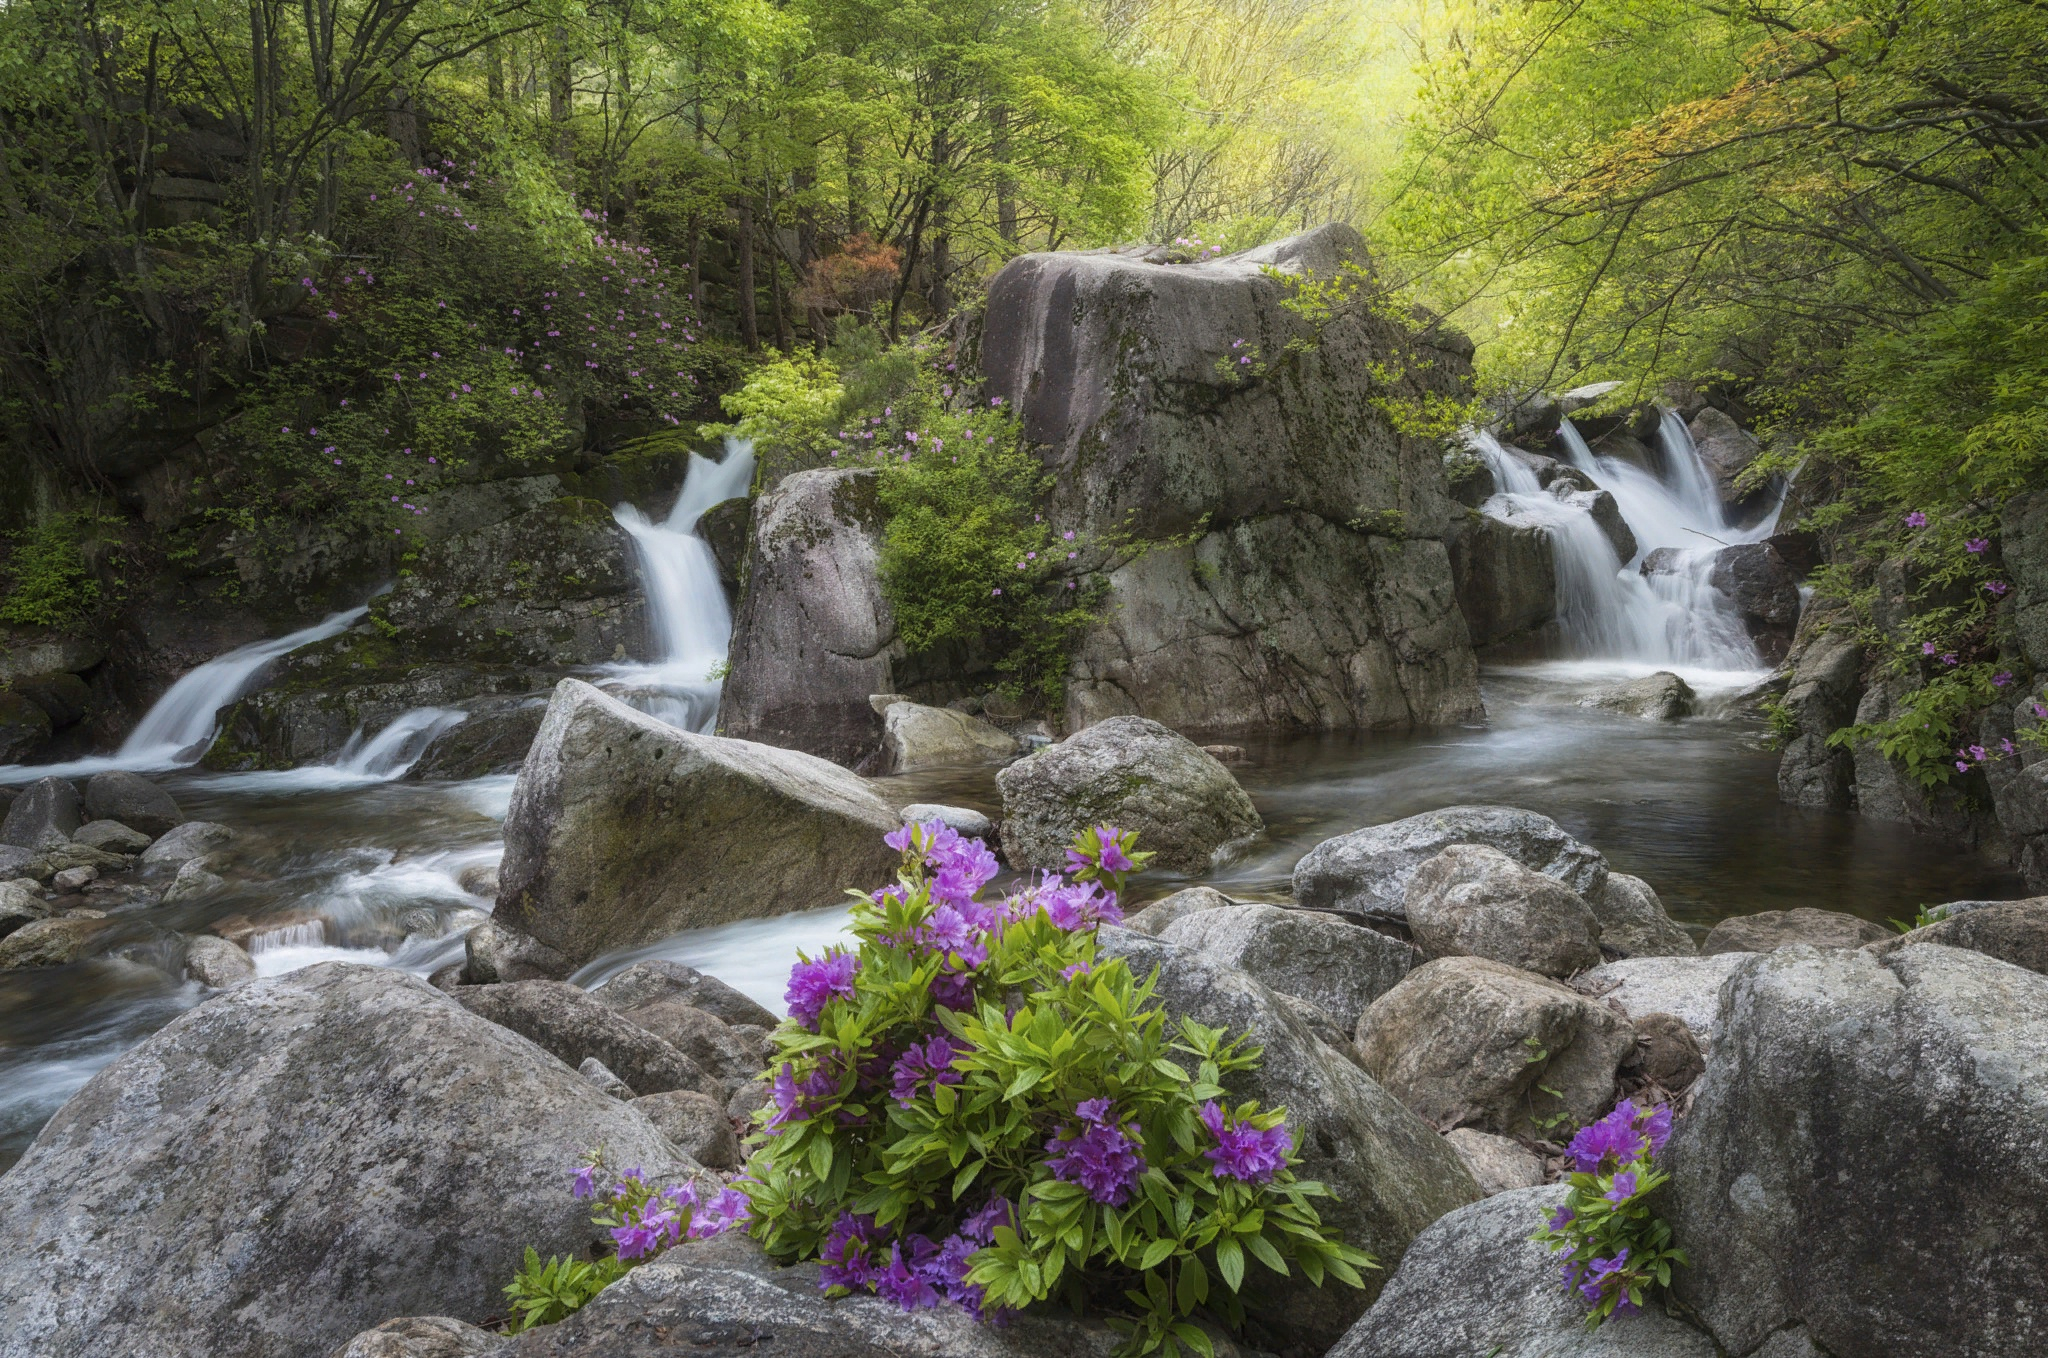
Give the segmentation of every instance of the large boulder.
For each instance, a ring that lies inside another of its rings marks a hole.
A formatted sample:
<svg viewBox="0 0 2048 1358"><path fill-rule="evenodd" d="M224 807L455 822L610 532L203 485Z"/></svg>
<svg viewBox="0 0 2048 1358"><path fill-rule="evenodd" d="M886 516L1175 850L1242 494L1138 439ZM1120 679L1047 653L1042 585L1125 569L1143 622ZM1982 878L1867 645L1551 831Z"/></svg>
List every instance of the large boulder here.
<svg viewBox="0 0 2048 1358"><path fill-rule="evenodd" d="M1045 455L1055 485L1047 521L1097 539L1126 534L1153 548L1108 568L1109 604L1081 644L1069 678L1066 720L1074 728L1112 714L1140 713L1184 729L1390 727L1458 721L1480 712L1476 667L1454 596L1444 540L1452 510L1435 441L1398 430L1386 402L1435 400L1463 391L1471 345L1438 327L1421 332L1369 309L1343 310L1317 333L1285 305L1291 291L1277 274L1332 279L1347 262L1366 263L1364 243L1350 227L1332 224L1254 251L1204 263L1169 263L1157 250L1024 254L992 278L975 342L991 396L1010 404ZM1256 345L1271 367L1234 363ZM1274 362L1293 339L1311 341L1305 350Z"/></svg>
<svg viewBox="0 0 2048 1358"><path fill-rule="evenodd" d="M1348 1242L1371 1253L1391 1272L1415 1236L1431 1221L1478 1196L1478 1190L1457 1154L1433 1129L1351 1062L1320 1040L1284 998L1236 969L1218 965L1194 952L1118 928L1103 928L1098 935L1103 954L1123 957L1139 977L1158 969L1157 998L1169 1014L1246 1035L1264 1050L1260 1069L1235 1074L1226 1082L1237 1097L1256 1097L1266 1107L1285 1106L1302 1161L1298 1173L1326 1184L1336 1197L1317 1206L1324 1221L1339 1228ZM1377 1293L1386 1273L1370 1273L1363 1292L1333 1284L1316 1290L1297 1275L1277 1280L1263 1277L1244 1299L1264 1348L1299 1347L1318 1352L1337 1340Z"/></svg>
<svg viewBox="0 0 2048 1358"><path fill-rule="evenodd" d="M1605 1113L1614 1102L1615 1072L1637 1043L1635 1029L1626 1017L1556 982L1485 958L1457 957L1428 962L1375 1002L1359 1021L1356 1046L1366 1068L1382 1086L1433 1125L1446 1129L1463 1125L1503 1135L1525 1135L1587 1123Z"/></svg>
<svg viewBox="0 0 2048 1358"><path fill-rule="evenodd" d="M1653 674L1600 687L1582 696L1578 702L1581 706L1611 710L1644 719L1670 721L1693 715L1697 708L1697 695L1687 682L1675 673L1661 671Z"/></svg>
<svg viewBox="0 0 2048 1358"><path fill-rule="evenodd" d="M1372 1001L1399 982L1415 963L1414 950L1404 942L1325 914L1261 904L1232 904L1222 908L1191 911L1161 928L1154 936L1198 953L1209 961L1241 969L1269 988L1312 1002L1328 1012L1348 1031Z"/></svg>
<svg viewBox="0 0 2048 1358"><path fill-rule="evenodd" d="M1140 849L1154 851L1156 868L1193 873L1207 869L1218 855L1243 846L1265 828L1248 795L1222 764L1191 741L1153 720L1129 716L1109 718L1000 771L996 781L1004 800L1003 841L1005 852L1013 867L1064 868L1066 849L1076 835L1092 826L1107 823L1138 832Z"/></svg>
<svg viewBox="0 0 2048 1358"><path fill-rule="evenodd" d="M1767 663L1774 663L1786 657L1800 618L1802 604L1796 576L1775 547L1765 541L1724 547L1714 554L1707 580L1732 600L1753 642Z"/></svg>
<svg viewBox="0 0 2048 1358"><path fill-rule="evenodd" d="M168 792L141 775L125 771L106 771L93 776L87 784L84 805L85 814L93 821L107 820L116 821L153 838L160 836L187 820L178 805Z"/></svg>
<svg viewBox="0 0 2048 1358"><path fill-rule="evenodd" d="M236 836L231 828L214 822L187 821L179 824L155 840L140 856L141 865L175 871L185 863L205 858L231 843Z"/></svg>
<svg viewBox="0 0 2048 1358"><path fill-rule="evenodd" d="M1671 918L1655 890L1641 878L1610 871L1604 887L1588 902L1600 924L1601 950L1627 957L1697 956L1698 946L1686 929Z"/></svg>
<svg viewBox="0 0 2048 1358"><path fill-rule="evenodd" d="M1473 508L1457 521L1447 544L1455 595L1475 647L1482 648L1536 631L1554 619L1558 608L1555 553L1550 533L1540 524L1511 520Z"/></svg>
<svg viewBox="0 0 2048 1358"><path fill-rule="evenodd" d="M580 963L611 949L648 943L683 930L819 906L839 899L844 888L870 886L888 877L898 856L881 841L898 820L861 779L835 764L797 751L681 731L571 678L558 685L546 719L517 780L506 821L496 918Z"/></svg>
<svg viewBox="0 0 2048 1358"><path fill-rule="evenodd" d="M603 1235L569 1192L569 1170L592 1148L657 1175L695 1172L647 1121L517 1034L475 1016L421 981L393 970L329 963L230 990L186 1013L100 1071L54 1115L20 1162L0 1179L0 1210L13 1246L0 1263L0 1356L101 1352L199 1358L321 1358L350 1336L397 1313L438 1312L477 1321L503 1310L502 1288L526 1249L578 1255Z"/></svg>
<svg viewBox="0 0 2048 1358"><path fill-rule="evenodd" d="M1809 610L1793 649L1794 662L1787 690L1780 704L1783 748L1777 778L1780 800L1792 805L1839 810L1851 809L1854 800L1855 760L1851 750L1827 744L1830 735L1853 722L1860 695L1864 651L1846 617L1831 611Z"/></svg>
<svg viewBox="0 0 2048 1358"><path fill-rule="evenodd" d="M1478 844L1497 849L1524 865L1558 879L1590 903L1603 893L1608 870L1604 856L1573 838L1549 818L1517 808L1497 806L1452 806L1338 836L1315 845L1295 866L1292 882L1294 895L1299 904L1404 922L1406 890L1416 868L1454 844Z"/></svg>
<svg viewBox="0 0 2048 1358"><path fill-rule="evenodd" d="M74 843L111 853L138 855L150 846L151 836L114 820L94 820L81 827L73 836Z"/></svg>
<svg viewBox="0 0 2048 1358"><path fill-rule="evenodd" d="M14 800L0 826L0 843L37 851L45 851L63 846L82 825L80 800L74 787L67 780L52 777L39 780L27 786Z"/></svg>
<svg viewBox="0 0 2048 1358"><path fill-rule="evenodd" d="M1017 740L991 723L970 714L950 708L932 707L908 701L890 703L885 711L878 773L898 773L934 768L1003 763L1017 755Z"/></svg>
<svg viewBox="0 0 2048 1358"><path fill-rule="evenodd" d="M22 764L32 761L50 741L53 729L49 715L38 705L22 695L11 691L0 690L0 764Z"/></svg>
<svg viewBox="0 0 2048 1358"><path fill-rule="evenodd" d="M467 1010L533 1041L573 1067L593 1057L641 1095L688 1089L723 1099L723 1088L697 1062L663 1038L638 1025L564 981L541 979L489 985L459 987L450 992Z"/></svg>
<svg viewBox="0 0 2048 1358"><path fill-rule="evenodd" d="M1923 1358L2048 1353L2048 1035L2048 978L1974 952L1928 943L1878 958L1866 952L1795 947L1747 959L1725 984L1718 1049L1664 1155L1673 1178L1663 1209L1692 1264L1677 1274L1676 1290L1731 1355L1753 1355L1772 1335L1800 1323L1825 1354Z"/></svg>
<svg viewBox="0 0 2048 1358"><path fill-rule="evenodd" d="M1555 1255L1529 1236L1564 1203L1564 1184L1506 1191L1446 1215L1418 1237L1375 1305L1330 1352L1327 1358L1718 1358L1712 1339L1652 1304L1639 1315L1615 1317L1589 1333L1585 1325L1586 1308L1573 1291L1561 1285Z"/></svg>
<svg viewBox="0 0 2048 1358"><path fill-rule="evenodd" d="M892 612L881 594L878 571L882 519L873 469L818 469L792 473L755 501L744 592L733 624L729 671L720 701L720 730L727 735L806 751L850 766L874 753L882 727L868 695L894 691L892 666L902 653Z"/></svg>
<svg viewBox="0 0 2048 1358"><path fill-rule="evenodd" d="M1408 883L1404 908L1414 943L1426 957L1479 956L1548 976L1563 977L1600 963L1600 923L1581 897L1553 877L1531 870L1501 852L1483 845L1453 845L1418 867Z"/></svg>
<svg viewBox="0 0 2048 1358"><path fill-rule="evenodd" d="M1751 954L1727 951L1709 956L1646 956L1608 962L1574 978L1573 985L1583 993L1620 1008L1634 1021L1659 1012L1682 1019L1704 1052L1711 1053L1719 1035L1719 997L1722 984Z"/></svg>
<svg viewBox="0 0 2048 1358"><path fill-rule="evenodd" d="M1726 515L1731 523L1747 522L1760 500L1769 498L1754 491L1746 494L1736 489L1735 482L1762 452L1761 444L1724 412L1709 406L1693 417L1688 426L1692 441L1720 494Z"/></svg>
<svg viewBox="0 0 2048 1358"><path fill-rule="evenodd" d="M729 1025L746 1024L772 1029L779 1020L767 1009L719 979L674 961L656 959L632 964L591 992L592 998L618 1011L631 1011L676 1000L699 1009Z"/></svg>
<svg viewBox="0 0 2048 1358"><path fill-rule="evenodd" d="M1992 903L1961 912L1893 938L1866 945L1868 950L1881 954L1920 944L1937 944L1973 950L2048 976L2048 899Z"/></svg>
<svg viewBox="0 0 2048 1358"><path fill-rule="evenodd" d="M1893 936L1882 926L1846 913L1799 906L1791 910L1762 912L1726 918L1715 925L1701 946L1702 956L1730 952L1765 952L1797 944L1831 948L1858 948Z"/></svg>

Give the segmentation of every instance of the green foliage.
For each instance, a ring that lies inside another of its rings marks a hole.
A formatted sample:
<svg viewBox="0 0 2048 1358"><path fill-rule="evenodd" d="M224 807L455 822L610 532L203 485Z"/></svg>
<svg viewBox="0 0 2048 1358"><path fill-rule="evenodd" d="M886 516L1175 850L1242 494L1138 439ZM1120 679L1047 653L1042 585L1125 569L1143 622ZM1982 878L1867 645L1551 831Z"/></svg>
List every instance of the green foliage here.
<svg viewBox="0 0 2048 1358"><path fill-rule="evenodd" d="M1687 1263L1685 1253L1672 1245L1670 1227L1653 1209L1648 1199L1670 1178L1640 1159L1610 1173L1575 1172L1568 1177L1570 1188L1560 1214L1531 1237L1560 1255L1586 1279L1594 1262L1625 1258L1625 1266L1617 1272L1619 1283L1610 1282L1588 1311L1587 1329L1597 1329L1626 1300L1630 1308L1641 1308L1650 1286L1668 1287L1673 1267Z"/></svg>
<svg viewBox="0 0 2048 1358"><path fill-rule="evenodd" d="M1766 741L1771 749L1782 749L1798 735L1798 720L1796 712L1780 697L1768 697L1759 702L1757 707L1766 720L1769 734Z"/></svg>
<svg viewBox="0 0 2048 1358"><path fill-rule="evenodd" d="M553 1255L543 1263L530 1245L525 1252L524 1266L503 1290L511 1303L507 1331L515 1333L562 1320L627 1271L627 1265L613 1256L589 1262Z"/></svg>
<svg viewBox="0 0 2048 1358"><path fill-rule="evenodd" d="M11 535L12 548L5 562L6 594L0 597L0 623L63 630L81 628L103 603L101 585L89 568L83 545L102 520L87 511L55 515Z"/></svg>
<svg viewBox="0 0 2048 1358"><path fill-rule="evenodd" d="M1171 1025L1152 997L1156 978L1139 981L1122 960L1098 957L1092 921L1111 917L1123 872L1095 864L1142 864L1127 835L1104 829L1074 847L1090 865L1076 876L1109 886L1107 902L1090 887L1048 883L999 904L972 901L972 886L994 872L994 859L933 824L911 832L898 884L856 905L851 921L858 954L839 963L840 983L775 1033L776 1106L760 1113L760 1142L749 1163L755 1236L778 1258L827 1258L826 1282L852 1287L869 1276L859 1250L881 1269L981 1217L983 1235L955 1237L972 1247L961 1282L982 1289L981 1307L1016 1308L1053 1297L1110 1311L1130 1354L1210 1350L1191 1317L1201 1310L1235 1322L1239 1291L1263 1270L1355 1285L1370 1260L1321 1223L1314 1203L1328 1191L1280 1166L1267 1178L1220 1175L1206 1153L1219 1145L1203 1115L1273 1135L1285 1111L1230 1100L1224 1080L1257 1064L1258 1050L1191 1020ZM1142 1164L1122 1163L1120 1186L1105 1186L1054 1162L1087 1122L1104 1142L1137 1151Z"/></svg>
<svg viewBox="0 0 2048 1358"><path fill-rule="evenodd" d="M728 424L700 424L697 431L702 438L736 437L752 442L757 449L802 453L814 451L845 396L835 365L827 358L808 352L792 356L773 358L755 368L742 387L721 397L721 406L735 421Z"/></svg>
<svg viewBox="0 0 2048 1358"><path fill-rule="evenodd" d="M1922 905L1917 907L1915 917L1910 922L1893 917L1889 921L1899 933L1904 934L1939 922L1949 917L1946 905Z"/></svg>

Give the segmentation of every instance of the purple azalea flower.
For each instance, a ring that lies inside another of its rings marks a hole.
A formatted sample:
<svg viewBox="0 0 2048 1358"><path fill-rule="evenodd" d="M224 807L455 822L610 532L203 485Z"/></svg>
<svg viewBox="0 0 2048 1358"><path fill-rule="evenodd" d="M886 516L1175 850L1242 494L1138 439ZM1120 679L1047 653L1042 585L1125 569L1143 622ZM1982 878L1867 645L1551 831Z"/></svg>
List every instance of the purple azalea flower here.
<svg viewBox="0 0 2048 1358"><path fill-rule="evenodd" d="M595 1191L595 1177L598 1171L595 1165L581 1166L575 1173L572 1194L578 1200L591 1197Z"/></svg>
<svg viewBox="0 0 2048 1358"><path fill-rule="evenodd" d="M942 974L933 980L929 991L936 1006L958 1011L970 1010L974 1005L976 976L972 970Z"/></svg>
<svg viewBox="0 0 2048 1358"><path fill-rule="evenodd" d="M962 953L979 943L979 931L952 905L942 905L933 911L919 931L920 939L925 945L937 951L949 953Z"/></svg>
<svg viewBox="0 0 2048 1358"><path fill-rule="evenodd" d="M1609 1191L1602 1195L1606 1200L1618 1204L1624 1203L1636 1193L1637 1175L1632 1171L1623 1171L1616 1174Z"/></svg>
<svg viewBox="0 0 2048 1358"><path fill-rule="evenodd" d="M1132 1187L1146 1169L1135 1134L1135 1122L1118 1127L1110 1119L1108 1099L1083 1100L1075 1111L1084 1125L1078 1132L1071 1126L1061 1127L1060 1133L1046 1143L1049 1166L1058 1180L1079 1184L1096 1202L1119 1207L1129 1198Z"/></svg>
<svg viewBox="0 0 2048 1358"><path fill-rule="evenodd" d="M1579 1287L1580 1294L1590 1303L1598 1303L1607 1285L1606 1281L1609 1277L1622 1271L1626 1266L1629 1250L1624 1246L1613 1259L1595 1259L1591 1261L1587 1278Z"/></svg>
<svg viewBox="0 0 2048 1358"><path fill-rule="evenodd" d="M1008 1199L1000 1196L991 1199L985 1206L961 1223L960 1236L978 1246L992 1244L995 1231L998 1227L1008 1227L1014 1230L1016 1225L1015 1207Z"/></svg>
<svg viewBox="0 0 2048 1358"><path fill-rule="evenodd" d="M1635 1123L1649 1144L1649 1152L1653 1156L1661 1152L1669 1138L1672 1128L1673 1116L1670 1104L1658 1104L1648 1110L1638 1110Z"/></svg>
<svg viewBox="0 0 2048 1358"><path fill-rule="evenodd" d="M1923 642L1922 651L1923 655L1933 655L1937 653L1938 648L1935 643L1931 641Z"/></svg>
<svg viewBox="0 0 2048 1358"><path fill-rule="evenodd" d="M1987 550L1990 544L1987 538L1971 538L1965 544L1967 551L1973 554L1981 554Z"/></svg>
<svg viewBox="0 0 2048 1358"><path fill-rule="evenodd" d="M1645 1153L1649 1141L1635 1125L1635 1106L1625 1102L1602 1118L1579 1131L1568 1146L1568 1154L1577 1173L1597 1173L1607 1166L1617 1166L1635 1160Z"/></svg>
<svg viewBox="0 0 2048 1358"><path fill-rule="evenodd" d="M924 1236L914 1234L906 1237L911 1249L911 1257L907 1262L903 1256L903 1241L892 1242L887 1262L874 1271L872 1284L879 1296L896 1303L906 1312L934 1307L943 1299L927 1266L940 1251L937 1245Z"/></svg>
<svg viewBox="0 0 2048 1358"><path fill-rule="evenodd" d="M771 1099L777 1110L766 1125L771 1131L791 1122L806 1121L817 1113L825 1102L837 1093L837 1081L821 1069L799 1080L794 1079L791 1065L785 1062L771 1084Z"/></svg>
<svg viewBox="0 0 2048 1358"><path fill-rule="evenodd" d="M907 822L884 836L885 845L900 852L907 851L916 843L919 836L919 827L913 823Z"/></svg>
<svg viewBox="0 0 2048 1358"><path fill-rule="evenodd" d="M1086 961L1076 963L1062 970L1060 974L1062 980L1071 981L1077 976L1092 974L1092 965Z"/></svg>
<svg viewBox="0 0 2048 1358"><path fill-rule="evenodd" d="M1199 1116L1219 1145L1202 1153L1212 1164L1215 1177L1229 1177L1252 1183L1267 1183L1286 1163L1286 1156L1293 1146L1291 1135L1283 1124L1267 1130L1243 1123L1227 1127L1225 1114L1213 1099L1202 1105Z"/></svg>
<svg viewBox="0 0 2048 1358"><path fill-rule="evenodd" d="M1549 1220L1549 1228L1553 1231L1562 1231L1575 1220L1575 1215L1569 1206L1561 1205Z"/></svg>
<svg viewBox="0 0 2048 1358"><path fill-rule="evenodd" d="M750 1202L745 1193L735 1188L727 1187L717 1197L697 1210L688 1229L689 1238L700 1239L720 1234L751 1220Z"/></svg>
<svg viewBox="0 0 2048 1358"><path fill-rule="evenodd" d="M1924 512L1916 510L1908 513L1904 516L1904 523L1910 528L1922 528L1926 526L1928 521Z"/></svg>
<svg viewBox="0 0 2048 1358"><path fill-rule="evenodd" d="M2011 673L2006 671L2002 671L1995 674L1992 679L1992 683L1996 687L2008 686L2012 681L2013 677Z"/></svg>
<svg viewBox="0 0 2048 1358"><path fill-rule="evenodd" d="M1992 581L1985 584L1984 588L1994 597L2002 597L2011 587L2005 581Z"/></svg>
<svg viewBox="0 0 2048 1358"><path fill-rule="evenodd" d="M928 1086L934 1090L940 1085L959 1084L963 1075L951 1068L954 1058L969 1048L941 1032L922 1044L914 1043L895 1063L891 1071L893 1095L900 1106L908 1107L922 1089Z"/></svg>
<svg viewBox="0 0 2048 1358"><path fill-rule="evenodd" d="M830 1230L820 1254L820 1288L845 1287L856 1291L872 1286L874 1274L868 1252L877 1240L874 1216L843 1212Z"/></svg>
<svg viewBox="0 0 2048 1358"><path fill-rule="evenodd" d="M806 1029L815 1031L824 1006L834 997L850 999L854 996L853 978L860 965L857 955L836 949L817 959L800 961L793 969L785 996L791 1015Z"/></svg>

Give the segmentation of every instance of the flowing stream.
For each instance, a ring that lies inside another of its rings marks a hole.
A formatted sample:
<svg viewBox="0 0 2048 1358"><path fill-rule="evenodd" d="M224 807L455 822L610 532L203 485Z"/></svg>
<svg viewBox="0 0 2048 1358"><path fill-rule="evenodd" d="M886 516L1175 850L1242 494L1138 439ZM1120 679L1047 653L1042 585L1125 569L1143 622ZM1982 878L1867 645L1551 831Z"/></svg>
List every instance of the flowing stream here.
<svg viewBox="0 0 2048 1358"><path fill-rule="evenodd" d="M1265 839L1208 879L1243 898L1284 900L1293 863L1325 837L1450 804L1498 801L1545 813L1657 888L1674 916L1694 926L1757 910L1819 904L1882 920L1940 900L2024 895L2005 867L1878 822L1779 805L1761 721L1720 702L1763 676L1755 652L1704 575L1642 577L1639 558L1665 545L1695 552L1768 535L1770 524L1730 531L1683 425L1667 419L1663 441L1669 479L1575 448L1572 461L1617 501L1640 542L1636 560L1622 563L1584 501L1544 491L1527 465L1482 435L1474 442L1499 482L1487 512L1545 529L1557 545L1562 657L1482 673L1488 722L1432 733L1299 737L1249 743L1239 776L1269 824ZM463 935L492 905L480 874L498 862L513 778L435 784L400 779L433 737L463 717L454 709L421 709L352 739L328 764L280 772L213 774L187 768L213 738L219 708L257 683L268 660L355 624L354 609L300 632L223 655L175 684L118 754L67 765L0 768L0 783L126 767L156 771L190 818L220 821L238 830L225 891L177 905L99 901L120 924L109 952L66 967L0 972L0 1170L14 1161L57 1105L118 1053L206 997L182 972L182 936L217 929L245 938L261 976L333 958L396 967L423 977L463 956ZM707 508L746 490L754 470L751 449L735 444L719 462L693 456L681 495L661 521L620 505L647 583L652 658L594 676L628 700L688 730L711 730L732 622L711 550L694 528ZM640 957L673 957L712 972L779 1012L789 961L842 935L846 912L836 907L702 930L594 961L573 979L594 986ZM1719 716L1651 723L1577 705L1590 688L1658 668L1678 668ZM1000 813L992 768L906 774L877 784L891 802L946 801ZM1183 884L1155 873L1134 884L1142 901Z"/></svg>

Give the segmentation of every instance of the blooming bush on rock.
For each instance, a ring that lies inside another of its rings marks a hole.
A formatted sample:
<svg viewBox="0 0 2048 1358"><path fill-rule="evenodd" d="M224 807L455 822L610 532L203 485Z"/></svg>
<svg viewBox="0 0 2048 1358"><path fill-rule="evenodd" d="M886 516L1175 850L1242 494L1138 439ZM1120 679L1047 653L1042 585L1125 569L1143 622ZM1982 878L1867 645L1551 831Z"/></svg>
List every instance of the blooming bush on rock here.
<svg viewBox="0 0 2048 1358"><path fill-rule="evenodd" d="M1075 842L1067 874L1048 874L1001 899L981 899L998 866L986 846L936 823L906 826L888 839L904 856L898 881L859 900L851 924L858 946L798 963L787 996L792 1018L775 1035L773 1093L749 1167L750 1230L776 1258L819 1261L829 1293L874 1292L910 1310L955 1301L995 1324L1009 1311L1052 1297L1108 1312L1131 1354L1211 1350L1192 1314L1203 1309L1230 1324L1241 1319L1237 1296L1249 1265L1361 1285L1357 1270L1373 1263L1321 1224L1313 1204L1324 1188L1295 1178L1284 1111L1231 1102L1222 1080L1257 1063L1257 1051L1195 1022L1169 1023L1123 960L1097 958L1094 927L1119 921L1124 874L1144 864L1130 834L1099 826Z"/></svg>
<svg viewBox="0 0 2048 1358"><path fill-rule="evenodd" d="M1651 1168L1650 1161L1669 1137L1672 1115L1668 1104L1647 1108L1625 1100L1606 1116L1580 1130L1567 1148L1574 1168L1566 1201L1534 1238L1562 1255L1561 1272L1564 1285L1578 1293L1589 1304L1588 1329L1596 1328L1611 1315L1637 1312L1651 1286L1669 1286L1672 1266L1687 1263L1682 1251L1672 1247L1669 1226L1652 1211L1647 1198L1669 1178Z"/></svg>

